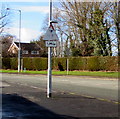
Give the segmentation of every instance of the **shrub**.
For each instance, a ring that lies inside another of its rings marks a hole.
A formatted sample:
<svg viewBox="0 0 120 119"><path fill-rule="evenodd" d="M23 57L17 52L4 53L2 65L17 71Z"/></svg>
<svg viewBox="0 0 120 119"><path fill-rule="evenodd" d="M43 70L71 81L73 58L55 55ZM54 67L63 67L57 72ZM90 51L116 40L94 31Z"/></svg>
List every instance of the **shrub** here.
<svg viewBox="0 0 120 119"><path fill-rule="evenodd" d="M106 63L106 58L102 56L100 56L98 57L99 61L99 70L106 70L106 65L105 67Z"/></svg>
<svg viewBox="0 0 120 119"><path fill-rule="evenodd" d="M27 58L23 58L23 67L27 69L28 70L34 70L35 68L35 67L32 60L34 58L25 57Z"/></svg>
<svg viewBox="0 0 120 119"><path fill-rule="evenodd" d="M120 55L118 58L118 70L120 73Z"/></svg>
<svg viewBox="0 0 120 119"><path fill-rule="evenodd" d="M2 58L0 58L0 69L2 69Z"/></svg>
<svg viewBox="0 0 120 119"><path fill-rule="evenodd" d="M118 57L112 56L114 57L104 57L105 61L105 70L108 71L118 71Z"/></svg>
<svg viewBox="0 0 120 119"><path fill-rule="evenodd" d="M111 56L100 57L102 56L97 57L99 56L95 56L91 57L70 57L68 58L69 60L69 70L85 70L96 71L100 70L111 71L118 71L118 66L120 62L120 60L118 60L118 57L113 56L109 57ZM36 58L36 57L34 58L27 57L23 58L23 68L25 68L29 70L47 70L47 63L48 65L47 60L49 59L45 58L40 58L42 57ZM18 59L16 58L2 58L2 68L5 69L17 69ZM66 70L67 68L67 58L64 57L65 58L52 58L52 69L57 70L61 69L58 66L59 63L63 69Z"/></svg>
<svg viewBox="0 0 120 119"><path fill-rule="evenodd" d="M81 59L80 61L81 58L78 58L73 57L69 58L69 70L79 70L80 69L80 65L83 65L81 63Z"/></svg>
<svg viewBox="0 0 120 119"><path fill-rule="evenodd" d="M61 65L65 71L66 69L66 60L68 59L64 58L53 58L52 61L52 69L59 70L58 64L62 64Z"/></svg>
<svg viewBox="0 0 120 119"><path fill-rule="evenodd" d="M99 62L99 57L95 56L93 57L88 57L87 62L87 69L91 71L96 71L100 70L100 69L99 65L100 67Z"/></svg>
<svg viewBox="0 0 120 119"><path fill-rule="evenodd" d="M80 70L88 70L87 67L87 63L88 59L87 61L88 58L86 57L82 57L81 60L81 64L80 62L81 66L80 64Z"/></svg>
<svg viewBox="0 0 120 119"><path fill-rule="evenodd" d="M47 68L47 58L34 58L33 61L34 66L35 70L46 70Z"/></svg>
<svg viewBox="0 0 120 119"><path fill-rule="evenodd" d="M2 58L2 69L11 69L10 58Z"/></svg>
<svg viewBox="0 0 120 119"><path fill-rule="evenodd" d="M18 66L18 58L11 58L10 61L11 69L13 69L17 70Z"/></svg>

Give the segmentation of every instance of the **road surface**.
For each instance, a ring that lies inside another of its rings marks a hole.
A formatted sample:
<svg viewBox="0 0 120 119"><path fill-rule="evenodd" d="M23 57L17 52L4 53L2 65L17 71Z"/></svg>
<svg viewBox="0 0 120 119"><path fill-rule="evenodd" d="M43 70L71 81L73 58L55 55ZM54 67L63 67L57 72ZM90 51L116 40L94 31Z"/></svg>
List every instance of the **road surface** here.
<svg viewBox="0 0 120 119"><path fill-rule="evenodd" d="M53 76L53 93L52 98L48 99L47 97L46 99L46 87L47 77L44 75L27 75L7 74L3 74L1 79L2 85L0 85L2 89L2 112L1 110L2 114L2 119L93 119L97 117L101 117L96 119L118 119L118 114L117 93L117 85L118 81L115 79L109 80L108 78L107 80L98 78L87 77L75 76Z"/></svg>
<svg viewBox="0 0 120 119"><path fill-rule="evenodd" d="M82 76L53 76L52 84L52 88L53 92L55 91L68 92L72 94L77 94L81 95L90 96L96 98L101 98L106 100L117 101L118 101L118 81L117 79L103 78L97 78ZM41 88L46 90L47 83L46 85L47 80L47 76L45 75L26 75L8 74L3 74L2 77L2 81L5 82L17 84L31 87L32 88L36 88L40 89Z"/></svg>

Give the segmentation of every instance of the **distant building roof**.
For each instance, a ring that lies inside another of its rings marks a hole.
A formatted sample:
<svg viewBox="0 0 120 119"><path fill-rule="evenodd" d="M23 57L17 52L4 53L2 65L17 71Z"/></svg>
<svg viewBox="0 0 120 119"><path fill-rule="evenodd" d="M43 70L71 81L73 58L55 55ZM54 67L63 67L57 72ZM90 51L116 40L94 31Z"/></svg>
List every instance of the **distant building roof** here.
<svg viewBox="0 0 120 119"><path fill-rule="evenodd" d="M26 50L30 51L39 50L41 49L40 46L35 43L20 43L20 46L22 50ZM17 46L18 48L19 46L19 42L14 42Z"/></svg>

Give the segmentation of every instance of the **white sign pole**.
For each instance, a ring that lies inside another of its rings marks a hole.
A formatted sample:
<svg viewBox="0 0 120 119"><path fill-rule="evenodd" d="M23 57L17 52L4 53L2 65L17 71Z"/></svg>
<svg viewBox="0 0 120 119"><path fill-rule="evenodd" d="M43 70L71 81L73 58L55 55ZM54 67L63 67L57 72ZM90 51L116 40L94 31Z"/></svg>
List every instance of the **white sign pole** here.
<svg viewBox="0 0 120 119"><path fill-rule="evenodd" d="M48 47L48 73L47 86L47 98L50 98L52 95L52 72L51 68L52 64L52 60L51 62L52 57L51 52L52 54L52 48L50 47ZM50 22L52 19L52 0L49 0L49 6L50 10L49 17L49 26L51 23Z"/></svg>

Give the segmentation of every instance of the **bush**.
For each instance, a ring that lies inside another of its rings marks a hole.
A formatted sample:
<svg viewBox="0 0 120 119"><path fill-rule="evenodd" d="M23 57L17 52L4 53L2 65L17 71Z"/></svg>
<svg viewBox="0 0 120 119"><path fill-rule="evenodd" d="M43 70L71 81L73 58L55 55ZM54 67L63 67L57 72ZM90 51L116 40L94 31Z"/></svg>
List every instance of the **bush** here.
<svg viewBox="0 0 120 119"><path fill-rule="evenodd" d="M8 58L2 58L2 69L11 69L11 67L10 60L12 59Z"/></svg>
<svg viewBox="0 0 120 119"><path fill-rule="evenodd" d="M93 57L88 57L87 62L87 69L91 71L96 71L100 70L100 68L99 57L95 56Z"/></svg>
<svg viewBox="0 0 120 119"><path fill-rule="evenodd" d="M105 70L108 71L118 71L118 57L112 56L114 57L104 57L105 61Z"/></svg>
<svg viewBox="0 0 120 119"><path fill-rule="evenodd" d="M80 70L88 70L87 67L88 67L87 64L87 59L89 58L85 57L82 57L80 63L81 61L80 65L81 63L80 68Z"/></svg>
<svg viewBox="0 0 120 119"><path fill-rule="evenodd" d="M24 68L28 69L29 70L46 70L47 68L47 58L40 58L37 57L33 58L24 58L23 62Z"/></svg>
<svg viewBox="0 0 120 119"><path fill-rule="evenodd" d="M69 70L72 70L70 71L75 70L79 70L81 68L79 67L83 67L81 66L82 64L81 60L82 62L81 58L78 58L72 57L70 58L69 59Z"/></svg>
<svg viewBox="0 0 120 119"><path fill-rule="evenodd" d="M106 58L102 56L100 56L99 58L98 56L99 62L99 70L106 70L106 65L105 67L107 60L106 62Z"/></svg>
<svg viewBox="0 0 120 119"><path fill-rule="evenodd" d="M35 70L46 70L47 68L47 58L34 58L33 61L34 66Z"/></svg>
<svg viewBox="0 0 120 119"><path fill-rule="evenodd" d="M120 73L120 55L118 58L118 63L117 68Z"/></svg>
<svg viewBox="0 0 120 119"><path fill-rule="evenodd" d="M67 65L66 67L66 62L67 58L53 58L52 61L52 69L59 70L60 70L58 66L58 64L62 64L61 65L65 71L66 69Z"/></svg>
<svg viewBox="0 0 120 119"><path fill-rule="evenodd" d="M10 61L11 69L17 70L18 66L18 58L11 58Z"/></svg>
<svg viewBox="0 0 120 119"><path fill-rule="evenodd" d="M2 58L0 58L0 69L2 69Z"/></svg>
<svg viewBox="0 0 120 119"><path fill-rule="evenodd" d="M26 58L28 57L24 58L23 59L23 67L27 69L28 70L34 70L35 68L34 64L33 63L33 58L28 58L30 57Z"/></svg>
<svg viewBox="0 0 120 119"><path fill-rule="evenodd" d="M120 62L120 60L118 60L118 57L113 56L109 57L111 56L102 57L94 56L92 57L70 57L68 58L69 60L69 70L85 70L96 71L100 70L109 71L118 71L118 66ZM36 58L37 57L33 58L28 57L24 58L23 59L23 68L25 68L29 70L47 70L47 64L48 66L47 60L49 59L45 58L40 58L42 57ZM52 69L57 70L66 70L67 68L67 58L64 57L65 58L52 58ZM17 69L17 66L18 62L17 58L2 58L2 68L5 69ZM58 65L59 63L59 67Z"/></svg>

